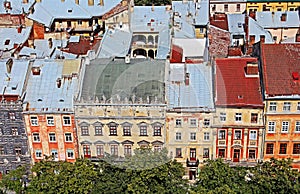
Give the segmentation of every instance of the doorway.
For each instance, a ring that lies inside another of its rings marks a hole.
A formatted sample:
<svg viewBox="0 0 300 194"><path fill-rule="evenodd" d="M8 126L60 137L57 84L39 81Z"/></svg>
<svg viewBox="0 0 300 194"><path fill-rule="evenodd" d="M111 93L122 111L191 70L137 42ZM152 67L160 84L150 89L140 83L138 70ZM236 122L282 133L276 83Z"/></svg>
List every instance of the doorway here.
<svg viewBox="0 0 300 194"><path fill-rule="evenodd" d="M233 162L239 162L240 158L240 149L234 149L233 158Z"/></svg>

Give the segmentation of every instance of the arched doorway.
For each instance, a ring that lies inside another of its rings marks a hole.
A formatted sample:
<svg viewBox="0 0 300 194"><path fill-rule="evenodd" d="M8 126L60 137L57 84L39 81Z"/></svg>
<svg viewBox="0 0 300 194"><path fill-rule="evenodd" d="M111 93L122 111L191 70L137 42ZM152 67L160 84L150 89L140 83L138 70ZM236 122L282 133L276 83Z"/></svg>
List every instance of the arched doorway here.
<svg viewBox="0 0 300 194"><path fill-rule="evenodd" d="M147 53L146 50L142 49L137 49L133 51L133 56L135 57L142 56L147 57Z"/></svg>
<svg viewBox="0 0 300 194"><path fill-rule="evenodd" d="M148 53L148 57L152 58L153 60L155 57L155 55L153 50L149 50Z"/></svg>

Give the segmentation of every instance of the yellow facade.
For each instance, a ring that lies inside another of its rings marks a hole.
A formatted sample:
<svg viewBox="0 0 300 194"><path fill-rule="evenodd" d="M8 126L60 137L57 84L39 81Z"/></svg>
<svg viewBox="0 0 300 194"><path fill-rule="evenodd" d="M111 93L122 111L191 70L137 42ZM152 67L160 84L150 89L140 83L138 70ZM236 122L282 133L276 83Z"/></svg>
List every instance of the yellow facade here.
<svg viewBox="0 0 300 194"><path fill-rule="evenodd" d="M247 4L246 9L248 14L251 11L269 11L273 12L280 11L296 11L299 6L300 6L300 2L298 0L297 2L291 1L287 2L289 1L281 2L283 1L272 1L274 2L266 1L247 1Z"/></svg>

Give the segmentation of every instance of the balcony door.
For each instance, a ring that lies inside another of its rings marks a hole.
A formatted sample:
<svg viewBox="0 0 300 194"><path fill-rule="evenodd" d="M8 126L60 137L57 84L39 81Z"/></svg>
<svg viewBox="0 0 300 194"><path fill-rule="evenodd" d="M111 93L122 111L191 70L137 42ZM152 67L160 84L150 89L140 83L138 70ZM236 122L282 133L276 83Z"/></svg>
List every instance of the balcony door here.
<svg viewBox="0 0 300 194"><path fill-rule="evenodd" d="M233 158L233 162L239 162L240 158L240 149L234 149Z"/></svg>
<svg viewBox="0 0 300 194"><path fill-rule="evenodd" d="M196 148L191 148L190 151L190 161L196 161Z"/></svg>

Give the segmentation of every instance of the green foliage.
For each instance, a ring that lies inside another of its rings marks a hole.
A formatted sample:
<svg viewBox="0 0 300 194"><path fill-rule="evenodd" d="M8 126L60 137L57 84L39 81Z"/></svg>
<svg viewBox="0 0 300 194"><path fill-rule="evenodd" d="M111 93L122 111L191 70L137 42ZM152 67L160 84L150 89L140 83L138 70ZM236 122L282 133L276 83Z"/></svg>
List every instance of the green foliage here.
<svg viewBox="0 0 300 194"><path fill-rule="evenodd" d="M8 190L11 191L13 191L18 194L18 193L22 193L24 190L23 184L24 180L24 176L26 173L26 169L24 166L20 167L19 167L16 169L9 172L11 173L3 175L1 182L0 183L2 189L3 187L4 193Z"/></svg>
<svg viewBox="0 0 300 194"><path fill-rule="evenodd" d="M134 4L137 6L148 5L153 5L151 4L158 5L169 5L171 4L171 0L134 0Z"/></svg>
<svg viewBox="0 0 300 194"><path fill-rule="evenodd" d="M89 160L79 159L74 163L62 161L57 162L45 160L35 164L32 169L33 175L28 190L33 193L62 193L66 194L71 193L90 193L93 187L97 174L94 169L94 166Z"/></svg>

